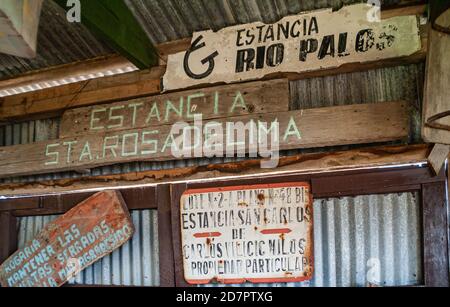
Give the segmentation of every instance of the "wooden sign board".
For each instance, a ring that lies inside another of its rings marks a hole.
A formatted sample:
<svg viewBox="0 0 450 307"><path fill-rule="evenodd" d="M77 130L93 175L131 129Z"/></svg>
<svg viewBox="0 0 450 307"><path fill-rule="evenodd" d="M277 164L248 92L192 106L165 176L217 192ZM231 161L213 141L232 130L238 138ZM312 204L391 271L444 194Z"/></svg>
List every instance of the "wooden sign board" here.
<svg viewBox="0 0 450 307"><path fill-rule="evenodd" d="M416 16L400 16L382 20L374 20L373 7L364 3L344 7L334 13L331 8L286 17L273 24L254 23L229 27L216 31L209 30L194 33L191 46L186 52L169 55L166 72L163 78L163 90L172 90L202 84L223 82L228 83L259 79L267 75L283 73L300 73L335 68L351 63L370 62L393 58L408 56L420 50L421 44L417 20Z"/></svg>
<svg viewBox="0 0 450 307"><path fill-rule="evenodd" d="M248 153L251 149L259 154L263 144L262 140L267 140L267 149L272 149L276 141L279 150L328 146L382 142L404 139L409 135L409 119L406 102L387 102L385 103L363 104L241 116L227 118L188 124L183 129L173 130L173 125L163 125L155 127L107 132L22 145L0 147L0 177L15 175L44 173L49 172L91 168L97 166L136 161L158 161L202 157L216 157L235 156L239 149ZM213 135L215 136L216 143L210 142ZM278 131L273 129L278 125Z"/></svg>
<svg viewBox="0 0 450 307"><path fill-rule="evenodd" d="M313 207L309 184L304 182L268 184L192 190L186 191L181 198L180 207L180 218L184 275L187 282L191 284L205 284L214 281L225 283L243 283L247 281L255 283L280 282L297 282L312 279L313 267Z"/></svg>
<svg viewBox="0 0 450 307"><path fill-rule="evenodd" d="M4 287L59 287L84 269L121 246L131 238L134 232L134 228L127 208L120 194L114 191L107 191L95 194L67 212L67 213L46 225L44 229L21 249L16 252L0 266L0 284Z"/></svg>
<svg viewBox="0 0 450 307"><path fill-rule="evenodd" d="M449 59L450 41L450 34L438 31L430 28L429 33L429 46L428 50L425 89L424 95L423 118L424 125L422 131L422 135L425 141L433 143L437 143L450 145L450 63ZM450 13L448 17L450 23Z"/></svg>
<svg viewBox="0 0 450 307"><path fill-rule="evenodd" d="M225 117L285 111L289 111L289 83L287 79L259 82L254 82L235 85L221 86L142 98L129 101L81 108L66 111L62 117L60 137L64 137L109 131L140 128L170 124L180 121L193 121L195 116L201 115L203 119L221 118Z"/></svg>

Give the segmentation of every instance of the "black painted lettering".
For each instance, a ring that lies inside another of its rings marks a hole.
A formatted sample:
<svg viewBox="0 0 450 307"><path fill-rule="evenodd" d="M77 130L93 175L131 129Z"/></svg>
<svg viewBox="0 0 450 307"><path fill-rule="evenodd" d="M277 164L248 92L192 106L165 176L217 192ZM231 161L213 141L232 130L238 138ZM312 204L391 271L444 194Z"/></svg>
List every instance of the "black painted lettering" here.
<svg viewBox="0 0 450 307"><path fill-rule="evenodd" d="M236 67L236 73L242 72L245 71L243 70L248 71L254 68L254 64L253 62L255 58L255 50L251 48L246 49L238 50L237 54Z"/></svg>
<svg viewBox="0 0 450 307"><path fill-rule="evenodd" d="M280 43L279 44L275 44L268 47L267 50L266 61L268 66L273 67L280 65L282 63L284 56L284 45Z"/></svg>
<svg viewBox="0 0 450 307"><path fill-rule="evenodd" d="M300 49L299 60L303 62L306 61L307 56L309 53L313 53L317 51L318 47L318 43L317 39L309 39L305 40L301 40L300 45Z"/></svg>
<svg viewBox="0 0 450 307"><path fill-rule="evenodd" d="M326 35L328 36L324 36L322 41L320 49L318 53L318 57L320 60L324 58L325 58L326 55L334 57L335 53L334 35Z"/></svg>

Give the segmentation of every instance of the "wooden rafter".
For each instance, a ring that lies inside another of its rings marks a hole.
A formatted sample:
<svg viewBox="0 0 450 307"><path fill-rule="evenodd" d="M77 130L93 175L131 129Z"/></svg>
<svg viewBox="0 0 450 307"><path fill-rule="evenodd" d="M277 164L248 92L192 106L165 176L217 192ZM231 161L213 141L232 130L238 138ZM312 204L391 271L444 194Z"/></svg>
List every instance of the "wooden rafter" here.
<svg viewBox="0 0 450 307"><path fill-rule="evenodd" d="M96 35L107 42L117 51L138 67L142 69L152 67L158 64L158 58L156 50L148 37L123 0L80 0L81 6L81 21ZM64 9L68 9L66 0L53 0L57 3Z"/></svg>

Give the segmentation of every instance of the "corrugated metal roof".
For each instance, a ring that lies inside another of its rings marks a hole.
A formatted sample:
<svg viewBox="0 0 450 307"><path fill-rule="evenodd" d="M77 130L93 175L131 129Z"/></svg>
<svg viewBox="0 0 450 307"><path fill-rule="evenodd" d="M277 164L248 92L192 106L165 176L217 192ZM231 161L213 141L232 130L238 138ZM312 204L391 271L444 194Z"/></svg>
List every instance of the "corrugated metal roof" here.
<svg viewBox="0 0 450 307"><path fill-rule="evenodd" d="M132 220L136 230L134 236L124 245L109 255L106 256L84 270L68 283L74 284L95 285L113 285L136 286L159 286L159 259L158 230L157 212L154 210L138 210L136 211L131 211ZM18 248L22 248L30 240L48 223L59 216L36 216L19 218L18 225Z"/></svg>
<svg viewBox="0 0 450 307"><path fill-rule="evenodd" d="M218 30L227 26L258 21L272 23L287 15L296 14L300 12L330 7L337 8L346 5L367 1L359 0L200 0L124 0L152 42L156 44L189 37L196 31L209 29ZM9 78L26 72L97 57L115 52L103 42L94 36L80 23L68 23L65 13L53 0L44 0L41 16L38 35L37 57L33 59L25 59L4 54L0 54L0 78ZM391 6L402 2L402 0L381 0L382 5Z"/></svg>
<svg viewBox="0 0 450 307"><path fill-rule="evenodd" d="M190 37L194 31L211 29L216 30L229 26L260 21L267 23L273 23L285 16L299 13L299 12L331 7L336 9L342 6L362 2L367 3L367 0L243 0L124 0L127 4L151 40L155 44ZM399 3L403 0L381 0L381 5L391 6Z"/></svg>
<svg viewBox="0 0 450 307"><path fill-rule="evenodd" d="M96 38L80 23L68 23L65 12L53 0L44 0L40 21L37 44L37 57L33 59L28 59L16 57L4 54L0 54L0 78L9 78L26 72L88 59L113 53L115 52L105 44Z"/></svg>
<svg viewBox="0 0 450 307"><path fill-rule="evenodd" d="M315 199L314 204L314 278L310 281L301 283L273 284L245 284L249 286L366 286L370 284L382 286L416 285L423 283L421 244L421 214L417 193L400 193L398 194L374 195L325 199ZM130 242L85 270L76 278L75 283L105 285L159 285L157 219L156 211L132 211L133 222L136 228L136 233ZM28 217L19 219L19 248L24 246L25 242L35 236L42 227L56 217Z"/></svg>

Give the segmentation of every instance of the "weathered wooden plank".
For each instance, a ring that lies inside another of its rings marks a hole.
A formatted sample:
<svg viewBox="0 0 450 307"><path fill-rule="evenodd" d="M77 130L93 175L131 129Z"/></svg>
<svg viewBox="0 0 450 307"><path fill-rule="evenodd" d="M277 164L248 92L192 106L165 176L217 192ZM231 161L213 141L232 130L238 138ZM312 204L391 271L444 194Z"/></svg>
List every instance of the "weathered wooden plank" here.
<svg viewBox="0 0 450 307"><path fill-rule="evenodd" d="M60 286L82 270L122 245L132 237L134 229L129 213L119 192L107 191L98 193L82 202L62 216L46 225L42 231L33 239L28 242L25 247L17 251L0 266L0 284L5 287L30 286L48 286L55 287Z"/></svg>
<svg viewBox="0 0 450 307"><path fill-rule="evenodd" d="M219 164L213 164L205 166L195 166L173 169L155 170L118 174L94 176L87 176L79 178L72 178L34 182L0 184L0 195L7 197L15 197L91 190L101 190L107 187L127 187L137 185L150 185L164 183L172 183L186 181L206 182L232 176L260 177L269 176L275 171L271 169L262 169L260 158L238 162ZM381 167L387 167L402 164L410 164L427 163L427 158L431 150L430 146L423 144L418 145L372 147L354 150L325 153L301 154L280 158L276 173L284 174L295 173L299 174L316 173L326 173L334 171Z"/></svg>
<svg viewBox="0 0 450 307"><path fill-rule="evenodd" d="M95 133L148 127L174 123L178 121L193 121L195 116L201 115L203 120L215 118L285 111L289 111L289 85L287 79L248 83L226 86L221 86L142 98L135 100L69 110L64 113L61 122L60 137L71 137L88 133Z"/></svg>
<svg viewBox="0 0 450 307"><path fill-rule="evenodd" d="M158 224L159 258L160 272L160 287L175 287L174 248L172 238L172 222L171 193L169 185L158 185L156 189L157 198Z"/></svg>
<svg viewBox="0 0 450 307"><path fill-rule="evenodd" d="M43 215L52 215L63 214L74 207L82 201L95 194L95 190L90 192L74 193L41 196L37 196L22 198L11 198L0 200L0 212L5 211L9 211L16 217ZM157 209L156 187L139 187L135 188L119 189L119 191L129 210Z"/></svg>
<svg viewBox="0 0 450 307"><path fill-rule="evenodd" d="M440 172L441 169L450 152L450 147L449 145L439 144L435 144L432 151L428 157L428 161L436 174Z"/></svg>
<svg viewBox="0 0 450 307"><path fill-rule="evenodd" d="M426 68L426 75L423 110L423 121L424 125L422 131L423 139L428 142L446 144L450 145L450 105L449 101L450 93L450 63L449 59L450 41L450 34L438 31L430 27L429 32L429 39L428 54ZM450 14L447 18L450 18Z"/></svg>
<svg viewBox="0 0 450 307"><path fill-rule="evenodd" d="M28 88L32 86L40 86L41 88L45 88L49 87L57 82L60 82L64 79L83 76L96 75L100 72L104 73L108 71L114 71L121 70L126 71L134 68L134 65L120 55L114 54L111 54L102 56L82 61L54 66L37 70L35 70L6 79L0 79L0 92L7 90L22 88Z"/></svg>
<svg viewBox="0 0 450 307"><path fill-rule="evenodd" d="M418 167L402 172L395 170L386 170L382 172L350 174L340 173L342 174L317 176L311 179L314 196L319 198L342 196L352 196L366 194L384 193L404 191L417 191L421 189L421 184L426 183L431 183L445 180L445 173L441 172L436 176L429 167ZM404 176L407 172L408 176Z"/></svg>
<svg viewBox="0 0 450 307"><path fill-rule="evenodd" d="M373 104L362 104L255 115L233 117L175 127L171 125L93 134L72 138L68 138L0 148L0 177L15 175L34 174L87 168L124 162L141 161L159 161L199 157L219 157L251 154L268 158L278 158L271 152L296 148L306 148L353 144L371 143L405 139L409 133L409 119L406 102L386 102Z"/></svg>
<svg viewBox="0 0 450 307"><path fill-rule="evenodd" d="M121 100L125 98L129 99L160 93L160 81L159 79L165 68L163 67L156 67L151 69L84 81L27 93L0 98L0 121L26 117L29 118L38 118L51 115L61 115L65 109Z"/></svg>
<svg viewBox="0 0 450 307"><path fill-rule="evenodd" d="M176 287L188 287L192 285L188 284L184 278L183 265L181 235L180 228L181 230L179 203L180 199L187 188L187 183L180 183L178 184L171 185L170 190L171 219L172 233L172 239L174 258L174 262L175 284Z"/></svg>
<svg viewBox="0 0 450 307"><path fill-rule="evenodd" d="M448 226L446 198L446 185L444 179L442 182L430 183L422 185L423 219L424 269L424 280L426 286L435 287L449 287L449 274L448 265L449 261L448 254Z"/></svg>
<svg viewBox="0 0 450 307"><path fill-rule="evenodd" d="M172 90L204 84L211 84L221 82L229 83L260 79L265 76L278 73L299 73L334 68L347 64L376 61L409 56L421 50L421 43L416 15L400 16L383 20L371 15L373 9L365 4L356 4L343 7L336 12L331 9L319 10L297 15L285 17L273 24L256 23L232 26L216 31L208 30L194 33L191 47L185 52L169 55L163 81L163 90Z"/></svg>

